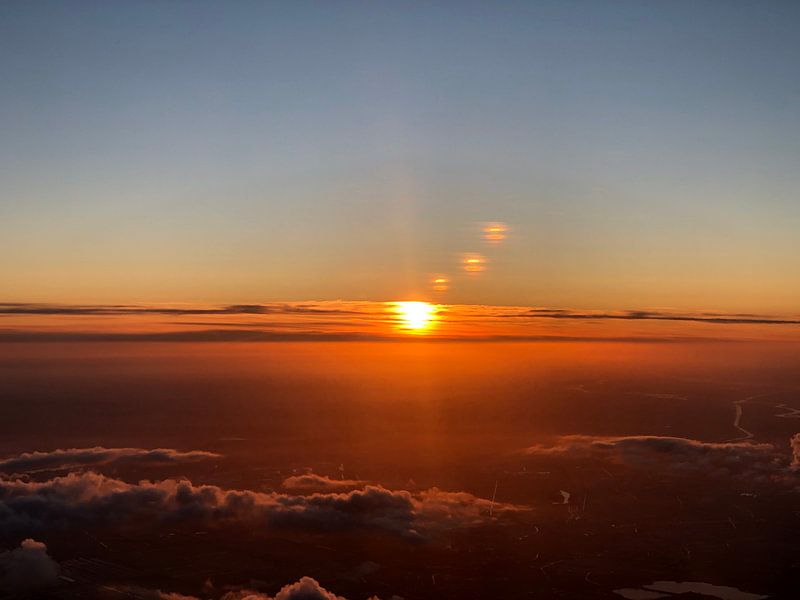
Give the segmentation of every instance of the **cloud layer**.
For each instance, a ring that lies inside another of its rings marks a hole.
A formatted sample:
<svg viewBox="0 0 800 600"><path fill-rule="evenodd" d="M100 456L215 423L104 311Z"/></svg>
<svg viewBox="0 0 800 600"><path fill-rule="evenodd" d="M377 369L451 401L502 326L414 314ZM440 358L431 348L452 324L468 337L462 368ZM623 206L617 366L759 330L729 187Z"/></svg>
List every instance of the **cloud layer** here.
<svg viewBox="0 0 800 600"><path fill-rule="evenodd" d="M787 318L749 314L704 313L690 314L673 313L664 311L655 311L633 310L617 312L604 312L578 311L569 309L531 308L526 312L513 314L508 316L544 319L595 320L671 321L709 323L716 324L762 324L793 325L800 324L800 319L794 318Z"/></svg>
<svg viewBox="0 0 800 600"><path fill-rule="evenodd" d="M302 577L300 580L292 584L284 586L274 597L265 594L250 590L243 590L226 593L221 600L346 600L345 598L337 595L325 589L314 579L310 577Z"/></svg>
<svg viewBox="0 0 800 600"><path fill-rule="evenodd" d="M127 315L145 315L149 314L186 316L191 315L254 315L277 314L360 314L359 310L338 306L333 303L318 303L285 303L230 305L214 307L194 306L111 305L68 305L29 303L0 303L0 314L17 315L66 315L89 316Z"/></svg>
<svg viewBox="0 0 800 600"><path fill-rule="evenodd" d="M418 493L372 486L344 493L317 493L306 495L255 492L246 490L227 490L213 485L195 485L187 480L144 481L133 484L92 472L74 473L40 482L35 482L20 478L0 478L0 534L27 534L58 528L102 526L108 527L132 525L144 522L192 522L211 526L229 523L245 523L251 527L333 530L361 529L386 531L409 537L420 537L437 529L470 526L488 522L505 513L519 511L521 507L496 503L462 492L447 492L434 488Z"/></svg>
<svg viewBox="0 0 800 600"><path fill-rule="evenodd" d="M559 456L567 458L584 460L593 458L611 461L631 467L658 468L677 474L700 474L711 477L720 476L746 477L751 483L785 481L787 477L794 480L795 471L791 465L798 465L798 453L800 449L800 433L791 439L793 462L789 463L786 455L779 452L773 445L742 442L715 443L677 437L659 436L633 436L605 437L578 435L561 436L556 444L549 446L536 445L525 450L526 454L534 456Z"/></svg>
<svg viewBox="0 0 800 600"><path fill-rule="evenodd" d="M288 477L282 483L282 487L289 490L302 490L333 491L344 490L359 487L363 487L367 482L360 480L341 479L339 480L311 473L301 475Z"/></svg>
<svg viewBox="0 0 800 600"><path fill-rule="evenodd" d="M196 462L220 457L220 455L210 452L196 450L186 451L164 448L153 449L131 448L107 448L99 446L88 448L59 449L47 452L35 451L0 460L0 472L11 473L27 473L87 467L86 468L113 464L117 465L130 464L161 465Z"/></svg>
<svg viewBox="0 0 800 600"><path fill-rule="evenodd" d="M285 586L279 590L275 596L254 590L248 589L229 591L222 596L219 600L347 600L347 598L338 595L326 589L312 577L304 576L296 582ZM149 591L136 589L137 596L155 600L200 600L196 597L158 591ZM403 598L395 595L389 600L403 600ZM376 596L372 596L367 600L381 600Z"/></svg>
<svg viewBox="0 0 800 600"><path fill-rule="evenodd" d="M222 315L337 315L374 316L380 312L385 312L384 303L330 301L326 302L292 302L261 304L247 304L216 306L184 305L173 306L145 305L69 305L30 303L0 303L0 315L120 316L127 315L217 316ZM714 312L680 313L658 310L628 310L616 312L583 311L568 308L465 306L453 305L446 308L458 316L470 315L478 308L481 317L589 320L631 320L684 321L723 324L800 324L800 318L737 313L718 313Z"/></svg>
<svg viewBox="0 0 800 600"><path fill-rule="evenodd" d="M224 305L69 305L26 303L0 303L0 341L185 341L200 342L223 341L381 341L402 339L419 341L420 337L403 334L399 329L402 323L393 302L333 301ZM675 312L659 310L588 311L560 308L459 305L440 305L436 312L438 321L448 327L434 327L423 339L430 341L634 341L649 342L733 339L798 338L800 319L797 315L767 315L707 312ZM664 322L682 323L669 328L664 328ZM757 325L761 327L738 327L743 325Z"/></svg>

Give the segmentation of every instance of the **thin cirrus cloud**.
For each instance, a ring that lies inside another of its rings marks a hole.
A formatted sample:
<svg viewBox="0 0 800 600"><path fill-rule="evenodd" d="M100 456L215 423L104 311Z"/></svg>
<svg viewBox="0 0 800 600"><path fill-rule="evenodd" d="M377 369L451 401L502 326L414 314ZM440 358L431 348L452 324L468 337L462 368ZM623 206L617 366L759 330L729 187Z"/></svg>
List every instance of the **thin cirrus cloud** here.
<svg viewBox="0 0 800 600"><path fill-rule="evenodd" d="M526 313L510 314L506 316L546 319L604 320L627 320L640 321L644 320L690 322L721 324L761 324L790 325L800 324L800 319L775 317L747 314L704 313L692 314L682 314L654 311L626 311L618 313L590 312L575 311L567 309L532 308Z"/></svg>
<svg viewBox="0 0 800 600"><path fill-rule="evenodd" d="M434 335L427 337L402 337L397 335L348 332L280 332L231 329L208 329L204 330L157 332L37 332L0 330L0 341L5 342L391 342L401 340L411 342L563 342L611 342L656 343L723 341L729 339L710 336L680 336L674 335L654 336L632 335L535 335L513 334L483 335Z"/></svg>
<svg viewBox="0 0 800 600"><path fill-rule="evenodd" d="M285 342L304 341L311 342L322 341L326 342L373 341L396 340L396 336L351 332L280 332L230 328L232 329L201 329L186 331L140 332L112 332L92 331L54 332L11 330L0 330L0 341L11 342L149 342Z"/></svg>
<svg viewBox="0 0 800 600"><path fill-rule="evenodd" d="M255 315L274 314L358 314L358 311L345 308L326 307L324 303L313 304L307 303L240 304L216 307L166 306L120 305L95 305L77 306L31 303L0 303L0 314L59 315L126 315L149 314L174 315L218 315L251 314Z"/></svg>
<svg viewBox="0 0 800 600"><path fill-rule="evenodd" d="M344 493L316 493L309 495L298 495L226 489L212 485L196 485L188 480L143 481L134 484L92 472L73 473L43 481L32 481L18 477L0 477L0 535L30 535L62 528L134 526L143 522L180 522L212 527L228 523L275 529L332 530L373 530L389 532L412 539L420 539L439 530L472 526L495 521L499 517L526 510L520 506L493 502L464 492L447 492L435 488L415 493L370 485Z"/></svg>

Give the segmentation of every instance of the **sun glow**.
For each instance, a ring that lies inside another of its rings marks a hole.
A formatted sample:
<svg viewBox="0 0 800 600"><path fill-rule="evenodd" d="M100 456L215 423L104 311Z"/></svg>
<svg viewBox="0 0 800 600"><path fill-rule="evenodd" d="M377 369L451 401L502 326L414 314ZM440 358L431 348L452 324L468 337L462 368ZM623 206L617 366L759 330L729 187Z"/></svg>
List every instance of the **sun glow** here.
<svg viewBox="0 0 800 600"><path fill-rule="evenodd" d="M435 306L427 302L415 301L395 302L395 310L399 315L401 322L400 328L414 332L421 332L429 328L434 320L437 311Z"/></svg>

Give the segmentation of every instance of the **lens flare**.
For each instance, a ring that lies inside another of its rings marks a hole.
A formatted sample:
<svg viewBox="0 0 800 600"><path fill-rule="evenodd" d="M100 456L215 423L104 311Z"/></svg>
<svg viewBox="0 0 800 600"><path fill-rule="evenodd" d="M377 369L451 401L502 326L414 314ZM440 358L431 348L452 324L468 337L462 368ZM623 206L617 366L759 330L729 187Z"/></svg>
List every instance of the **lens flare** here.
<svg viewBox="0 0 800 600"><path fill-rule="evenodd" d="M496 244L501 242L507 238L508 227L504 223L496 222L488 223L483 227L483 239L491 243Z"/></svg>
<svg viewBox="0 0 800 600"><path fill-rule="evenodd" d="M415 301L395 302L395 310L399 315L401 323L400 328L414 332L421 332L429 328L435 318L437 310L435 306L427 302Z"/></svg>
<svg viewBox="0 0 800 600"><path fill-rule="evenodd" d="M450 285L450 281L448 277L443 275L438 275L431 280L432 287L434 291L440 293L448 291Z"/></svg>
<svg viewBox="0 0 800 600"><path fill-rule="evenodd" d="M468 273L478 273L486 270L487 260L483 255L475 253L470 253L462 256L462 268Z"/></svg>

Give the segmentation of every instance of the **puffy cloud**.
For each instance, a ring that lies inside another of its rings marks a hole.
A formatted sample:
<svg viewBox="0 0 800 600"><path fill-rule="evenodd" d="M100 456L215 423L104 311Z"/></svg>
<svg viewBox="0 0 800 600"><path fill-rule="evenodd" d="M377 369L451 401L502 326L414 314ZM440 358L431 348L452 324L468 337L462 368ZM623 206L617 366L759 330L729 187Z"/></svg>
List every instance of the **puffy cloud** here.
<svg viewBox="0 0 800 600"><path fill-rule="evenodd" d="M662 436L635 436L603 437L579 435L561 436L555 445L549 446L536 445L525 450L528 455L541 456L560 456L577 459L600 458L633 467L661 468L678 473L693 474L746 476L753 482L783 480L790 473L785 455L777 451L773 444L760 444L745 442L706 442L685 438ZM795 462L800 448L800 435L795 435L791 441Z"/></svg>
<svg viewBox="0 0 800 600"><path fill-rule="evenodd" d="M283 481L282 485L285 489L296 490L321 490L325 491L330 490L341 490L364 486L366 482L361 480L354 480L346 479L338 480L323 476L311 473L301 475L288 477Z"/></svg>
<svg viewBox="0 0 800 600"><path fill-rule="evenodd" d="M0 472L15 473L56 470L85 467L97 467L102 465L127 463L134 464L164 465L178 463L193 462L220 457L220 455L210 452L195 450L184 452L173 449L162 448L154 449L130 448L107 448L99 446L88 448L59 449L47 452L31 452L0 460Z"/></svg>
<svg viewBox="0 0 800 600"><path fill-rule="evenodd" d="M388 531L411 537L420 537L423 533L443 528L463 527L491 521L499 515L521 510L522 507L492 502L463 492L446 492L435 488L414 494L405 490L390 490L377 485L347 492L295 495L224 489L210 485L195 485L187 480L144 481L132 484L92 472L74 473L40 482L10 477L0 478L0 534L21 533L67 527L131 525L141 521L184 522L189 521L211 525L229 522L246 522L255 526L320 530L369 529Z"/></svg>
<svg viewBox="0 0 800 600"><path fill-rule="evenodd" d="M47 553L46 545L32 539L25 539L18 548L0 553L0 591L7 593L22 593L31 592L52 586L58 582L59 566Z"/></svg>
<svg viewBox="0 0 800 600"><path fill-rule="evenodd" d="M175 592L166 592L156 589L148 589L135 586L124 586L118 589L131 597L137 598L141 600L201 600L195 596L182 594Z"/></svg>
<svg viewBox="0 0 800 600"><path fill-rule="evenodd" d="M319 582L309 576L305 576L296 582L285 586L274 596L261 592L249 589L236 590L225 593L219 600L348 600L345 598L337 595L321 586ZM150 600L200 600L196 597L173 593L167 593L157 590L130 589L138 596ZM401 596L393 595L389 600L404 600ZM381 600L376 596L372 596L367 600Z"/></svg>
<svg viewBox="0 0 800 600"><path fill-rule="evenodd" d="M800 433L796 433L790 440L790 444L792 451L792 467L800 467Z"/></svg>
<svg viewBox="0 0 800 600"><path fill-rule="evenodd" d="M222 600L346 600L346 599L331 592L322 587L315 579L306 576L294 583L283 587L274 598L265 594L248 590L242 590L228 593L223 596Z"/></svg>

